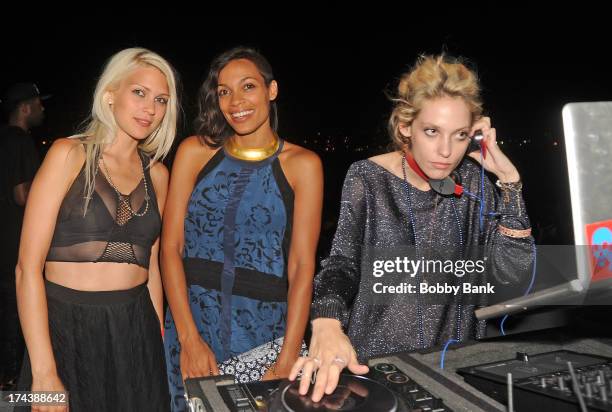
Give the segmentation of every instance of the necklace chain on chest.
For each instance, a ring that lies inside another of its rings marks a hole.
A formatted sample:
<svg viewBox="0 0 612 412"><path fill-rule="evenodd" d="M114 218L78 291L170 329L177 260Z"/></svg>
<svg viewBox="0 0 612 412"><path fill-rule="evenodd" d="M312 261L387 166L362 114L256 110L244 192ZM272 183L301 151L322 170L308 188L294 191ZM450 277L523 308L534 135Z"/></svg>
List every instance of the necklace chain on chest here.
<svg viewBox="0 0 612 412"><path fill-rule="evenodd" d="M144 195L145 205L145 209L142 213L138 213L132 209L130 199L130 195L125 196L119 191L117 187L114 183L109 172L109 170L104 160L103 154L100 157L103 166L105 170L105 174L109 183L114 190L117 195L120 202L125 203L130 213L134 216L140 217L145 216L147 212L149 207L149 199L148 186L145 174L145 168L144 163L141 156L139 155L142 171L142 182L143 180L145 194Z"/></svg>

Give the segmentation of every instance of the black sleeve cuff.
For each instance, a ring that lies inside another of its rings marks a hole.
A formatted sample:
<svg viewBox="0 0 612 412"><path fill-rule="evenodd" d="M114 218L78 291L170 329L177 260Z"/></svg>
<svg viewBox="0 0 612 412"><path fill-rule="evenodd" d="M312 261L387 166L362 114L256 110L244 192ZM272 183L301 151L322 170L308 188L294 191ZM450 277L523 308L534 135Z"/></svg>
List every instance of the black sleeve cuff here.
<svg viewBox="0 0 612 412"><path fill-rule="evenodd" d="M315 300L311 306L311 320L319 318L330 318L339 320L345 330L348 322L348 311L345 304L339 298L332 296L326 296Z"/></svg>

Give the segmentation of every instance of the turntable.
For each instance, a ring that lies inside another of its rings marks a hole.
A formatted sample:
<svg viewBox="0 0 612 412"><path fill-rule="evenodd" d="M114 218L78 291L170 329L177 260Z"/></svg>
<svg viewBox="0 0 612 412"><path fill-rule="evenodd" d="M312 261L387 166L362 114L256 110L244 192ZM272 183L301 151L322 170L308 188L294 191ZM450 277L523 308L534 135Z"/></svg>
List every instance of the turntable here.
<svg viewBox="0 0 612 412"><path fill-rule="evenodd" d="M330 411L407 412L411 411L428 412L444 412L451 411L442 401L431 394L392 364L386 363L377 363L367 375L361 376L342 374L338 386L333 394L324 396L319 402L315 403L310 399L310 392L303 397L298 394L298 381L281 380L236 384L231 375L191 379L185 382L186 395L191 412L214 412L305 411L314 411L321 412Z"/></svg>

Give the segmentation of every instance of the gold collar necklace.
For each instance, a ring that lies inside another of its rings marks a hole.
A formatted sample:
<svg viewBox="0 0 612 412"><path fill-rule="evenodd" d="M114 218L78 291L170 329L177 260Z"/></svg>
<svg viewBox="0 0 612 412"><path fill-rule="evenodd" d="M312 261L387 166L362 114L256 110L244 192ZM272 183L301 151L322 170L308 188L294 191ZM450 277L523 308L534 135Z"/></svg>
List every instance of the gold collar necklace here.
<svg viewBox="0 0 612 412"><path fill-rule="evenodd" d="M241 160L254 162L263 160L275 154L280 145L280 139L275 135L273 141L267 146L260 148L243 148L236 145L233 138L228 138L225 143L225 149L231 156Z"/></svg>

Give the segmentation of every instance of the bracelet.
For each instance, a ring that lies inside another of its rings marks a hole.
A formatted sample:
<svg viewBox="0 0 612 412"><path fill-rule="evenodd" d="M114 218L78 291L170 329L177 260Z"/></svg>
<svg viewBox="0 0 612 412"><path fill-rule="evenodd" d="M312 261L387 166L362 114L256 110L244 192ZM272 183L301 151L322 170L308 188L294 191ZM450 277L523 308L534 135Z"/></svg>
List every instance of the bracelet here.
<svg viewBox="0 0 612 412"><path fill-rule="evenodd" d="M517 192L521 190L523 185L521 180L520 182L520 180L516 182L508 182L506 183L502 182L498 179L496 182L496 186L503 190L508 190Z"/></svg>
<svg viewBox="0 0 612 412"><path fill-rule="evenodd" d="M496 181L496 186L500 188L503 193L503 197L504 203L510 203L510 192L514 192L516 200L518 211L518 216L522 216L522 211L520 203L520 193L523 186L522 181L504 183L499 180Z"/></svg>
<svg viewBox="0 0 612 412"><path fill-rule="evenodd" d="M507 236L513 238L525 238L530 236L531 234L531 228L525 229L511 229L506 227L502 225L498 225L498 230L502 235Z"/></svg>

